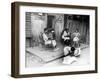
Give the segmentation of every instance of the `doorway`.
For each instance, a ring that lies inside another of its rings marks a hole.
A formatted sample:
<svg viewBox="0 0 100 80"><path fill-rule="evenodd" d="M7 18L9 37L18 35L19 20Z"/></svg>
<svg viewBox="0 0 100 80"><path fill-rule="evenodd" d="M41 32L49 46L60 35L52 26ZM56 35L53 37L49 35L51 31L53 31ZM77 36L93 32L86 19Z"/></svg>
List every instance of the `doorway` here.
<svg viewBox="0 0 100 80"><path fill-rule="evenodd" d="M48 15L47 18L47 28L52 28L53 27L53 23L54 17L53 15Z"/></svg>

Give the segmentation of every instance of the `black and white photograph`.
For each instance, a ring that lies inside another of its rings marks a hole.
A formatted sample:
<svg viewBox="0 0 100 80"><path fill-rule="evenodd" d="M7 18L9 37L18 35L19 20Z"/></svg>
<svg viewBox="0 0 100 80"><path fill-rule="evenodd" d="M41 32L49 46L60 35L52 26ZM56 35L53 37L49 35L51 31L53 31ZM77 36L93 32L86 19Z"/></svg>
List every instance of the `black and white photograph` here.
<svg viewBox="0 0 100 80"><path fill-rule="evenodd" d="M12 6L14 13L13 11L12 29L13 34L12 35L12 49L13 47L12 54L12 72L17 75L13 75L19 77L24 77L24 76L28 77L33 76L45 76L60 75L88 73L96 73L97 71L97 9L96 7L88 6L83 6L65 5L49 4L27 3L16 3L12 5L15 7L13 8Z"/></svg>
<svg viewBox="0 0 100 80"><path fill-rule="evenodd" d="M90 30L89 19L90 19L89 15L84 15L66 14L61 14L51 13L47 13L37 12L39 13L31 12L26 12L25 15L25 35L25 44L26 48L25 58L26 62L25 63L26 67L33 67L50 66L60 66L67 65L65 66L72 65L70 66L81 65L86 65L90 64L90 45L89 41L90 39L90 35L89 28Z"/></svg>

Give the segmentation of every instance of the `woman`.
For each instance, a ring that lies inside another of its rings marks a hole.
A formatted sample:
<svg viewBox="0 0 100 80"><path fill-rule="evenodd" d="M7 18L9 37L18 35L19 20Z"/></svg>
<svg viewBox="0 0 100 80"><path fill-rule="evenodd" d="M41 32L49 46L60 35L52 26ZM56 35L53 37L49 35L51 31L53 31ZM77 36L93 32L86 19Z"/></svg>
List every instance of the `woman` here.
<svg viewBox="0 0 100 80"><path fill-rule="evenodd" d="M54 36L54 31L52 30L50 30L46 28L44 30L43 36L42 34L45 45L47 45L54 48L56 47L56 39L55 41L53 34Z"/></svg>
<svg viewBox="0 0 100 80"><path fill-rule="evenodd" d="M79 51L81 51L80 48L70 47L71 46L67 46L65 47L64 48L64 56L65 56L63 60L63 64L70 64L76 61L77 61L77 56L79 56L81 52Z"/></svg>
<svg viewBox="0 0 100 80"><path fill-rule="evenodd" d="M67 46L70 46L71 44L71 35L68 28L67 28L63 30L61 37L62 43Z"/></svg>

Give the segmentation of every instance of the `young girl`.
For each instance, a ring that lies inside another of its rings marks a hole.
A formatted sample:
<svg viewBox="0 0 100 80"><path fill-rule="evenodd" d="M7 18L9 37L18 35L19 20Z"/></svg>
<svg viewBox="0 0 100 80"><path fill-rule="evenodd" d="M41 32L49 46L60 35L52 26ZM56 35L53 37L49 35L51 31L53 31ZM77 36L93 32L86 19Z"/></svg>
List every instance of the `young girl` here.
<svg viewBox="0 0 100 80"><path fill-rule="evenodd" d="M79 43L80 38L79 40L80 37L80 34L78 29L76 29L76 30L73 34L73 46L78 47L79 47L80 44Z"/></svg>

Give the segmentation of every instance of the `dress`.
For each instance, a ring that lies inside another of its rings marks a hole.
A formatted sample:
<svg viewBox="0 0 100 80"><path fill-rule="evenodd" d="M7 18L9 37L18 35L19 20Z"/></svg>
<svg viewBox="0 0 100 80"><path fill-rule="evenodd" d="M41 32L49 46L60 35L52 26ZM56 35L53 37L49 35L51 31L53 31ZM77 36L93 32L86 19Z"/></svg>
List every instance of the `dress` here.
<svg viewBox="0 0 100 80"><path fill-rule="evenodd" d="M71 37L69 32L63 31L61 38L62 38L62 43L64 43L64 45L69 46L71 43Z"/></svg>
<svg viewBox="0 0 100 80"><path fill-rule="evenodd" d="M73 34L74 38L73 36L73 42L74 44L73 45L77 47L79 47L79 42L80 38L79 40L80 34L79 32L74 32Z"/></svg>
<svg viewBox="0 0 100 80"><path fill-rule="evenodd" d="M74 36L73 41L76 41L74 42L79 41L79 39L80 33L78 32L74 32L73 35Z"/></svg>
<svg viewBox="0 0 100 80"><path fill-rule="evenodd" d="M47 36L44 32L43 34L43 38L45 45L50 45L54 47L56 46L56 41L52 38L50 38L52 37L51 34ZM50 36L50 37L49 37L49 36Z"/></svg>

